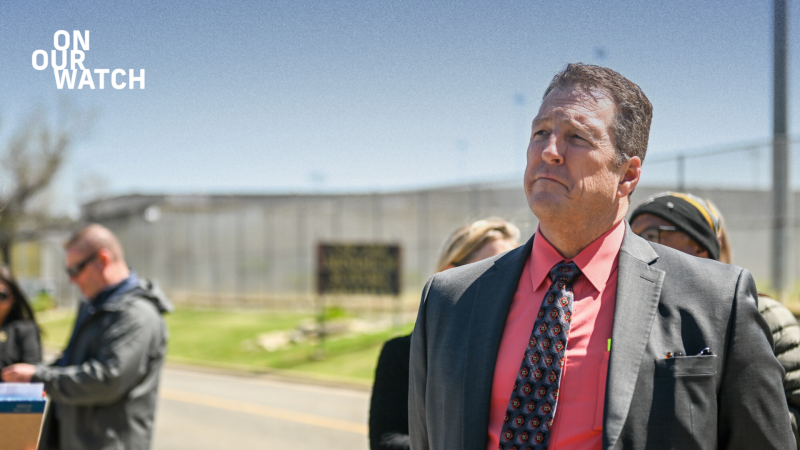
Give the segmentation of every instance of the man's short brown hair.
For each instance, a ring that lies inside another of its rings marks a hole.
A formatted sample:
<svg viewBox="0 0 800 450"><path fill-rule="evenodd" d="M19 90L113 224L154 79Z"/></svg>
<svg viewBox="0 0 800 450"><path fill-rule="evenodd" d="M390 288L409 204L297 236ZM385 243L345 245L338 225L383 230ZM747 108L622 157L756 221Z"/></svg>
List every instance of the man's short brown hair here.
<svg viewBox="0 0 800 450"><path fill-rule="evenodd" d="M578 87L590 91L598 91L611 97L616 107L614 122L612 126L613 140L617 152L618 166L633 156L637 156L644 161L648 143L650 126L652 119L652 104L638 86L614 70L598 66L579 63L568 64L564 70L555 75L544 94L543 99L554 89Z"/></svg>
<svg viewBox="0 0 800 450"><path fill-rule="evenodd" d="M73 232L63 246L65 250L76 248L86 255L106 248L113 256L117 260L124 261L124 253L121 245L115 235L105 227L98 224L90 223L79 228Z"/></svg>

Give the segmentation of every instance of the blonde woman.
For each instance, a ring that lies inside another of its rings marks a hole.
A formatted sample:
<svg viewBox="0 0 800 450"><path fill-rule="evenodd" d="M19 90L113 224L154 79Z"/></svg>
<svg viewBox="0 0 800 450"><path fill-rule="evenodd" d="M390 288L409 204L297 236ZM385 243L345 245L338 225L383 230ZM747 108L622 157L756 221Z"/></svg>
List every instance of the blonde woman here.
<svg viewBox="0 0 800 450"><path fill-rule="evenodd" d="M409 448L408 425L408 398L410 335L396 338L386 342L379 357L370 408L369 435L371 450L393 450ZM454 231L446 242L436 266L436 272L472 263L507 251L517 247L520 235L519 228L500 218L487 218L461 227Z"/></svg>

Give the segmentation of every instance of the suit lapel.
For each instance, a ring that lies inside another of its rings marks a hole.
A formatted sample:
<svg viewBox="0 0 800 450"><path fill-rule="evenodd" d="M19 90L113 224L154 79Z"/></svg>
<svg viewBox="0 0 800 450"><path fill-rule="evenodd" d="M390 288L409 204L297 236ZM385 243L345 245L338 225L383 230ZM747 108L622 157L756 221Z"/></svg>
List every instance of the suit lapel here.
<svg viewBox="0 0 800 450"><path fill-rule="evenodd" d="M665 272L650 266L658 257L652 247L644 240L632 232L626 222L626 232L619 255L618 277L616 299L605 401L603 448L608 450L616 444L627 418L642 359L657 309Z"/></svg>
<svg viewBox="0 0 800 450"><path fill-rule="evenodd" d="M477 281L469 325L463 386L463 413L462 422L464 439L462 447L466 450L485 450L486 444L492 386L497 355L510 308L521 274L531 250L533 241L533 236L525 246L517 248L495 261L494 269L481 276Z"/></svg>

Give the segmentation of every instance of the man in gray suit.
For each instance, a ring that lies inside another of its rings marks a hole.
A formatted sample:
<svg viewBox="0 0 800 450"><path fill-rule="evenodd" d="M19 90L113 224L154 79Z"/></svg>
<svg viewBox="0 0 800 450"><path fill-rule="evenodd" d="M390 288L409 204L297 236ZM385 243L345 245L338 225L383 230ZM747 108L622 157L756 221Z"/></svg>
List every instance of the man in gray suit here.
<svg viewBox="0 0 800 450"><path fill-rule="evenodd" d="M640 180L652 115L652 106L639 87L611 69L571 63L551 81L533 125L524 184L529 206L540 222L537 233L522 247L489 259L436 274L425 286L410 349L409 422L412 449L605 449L792 449L795 445L785 401L781 403L783 370L771 351L771 335L756 307L756 289L751 275L741 268L692 257L633 235L625 219L631 194Z"/></svg>

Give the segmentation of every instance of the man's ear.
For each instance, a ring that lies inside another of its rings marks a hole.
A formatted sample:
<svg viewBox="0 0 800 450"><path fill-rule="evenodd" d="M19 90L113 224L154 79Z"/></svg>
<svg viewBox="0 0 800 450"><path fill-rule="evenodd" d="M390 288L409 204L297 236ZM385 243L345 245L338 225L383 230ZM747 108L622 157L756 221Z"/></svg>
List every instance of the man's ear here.
<svg viewBox="0 0 800 450"><path fill-rule="evenodd" d="M637 156L633 156L620 167L621 172L618 187L618 196L621 198L627 198L634 190L640 180L642 168L642 164L641 159Z"/></svg>
<svg viewBox="0 0 800 450"><path fill-rule="evenodd" d="M108 249L103 248L98 251L98 254L97 259L102 262L104 267L108 266L114 259L113 255L111 253Z"/></svg>

